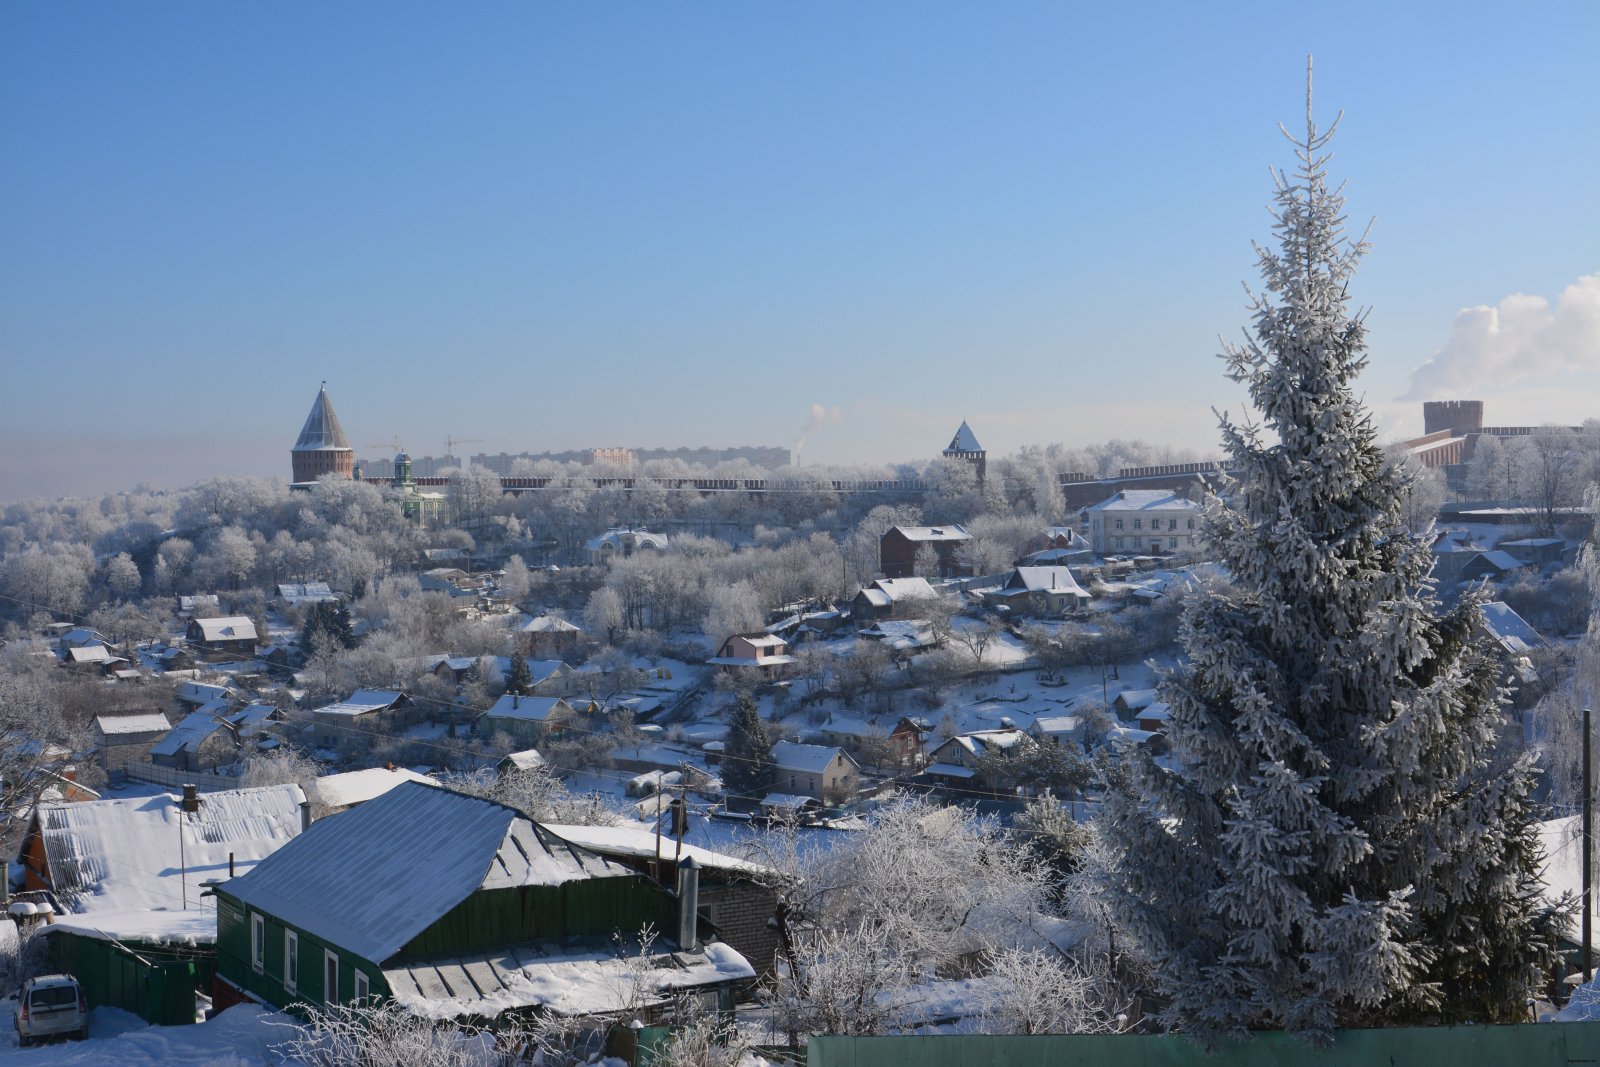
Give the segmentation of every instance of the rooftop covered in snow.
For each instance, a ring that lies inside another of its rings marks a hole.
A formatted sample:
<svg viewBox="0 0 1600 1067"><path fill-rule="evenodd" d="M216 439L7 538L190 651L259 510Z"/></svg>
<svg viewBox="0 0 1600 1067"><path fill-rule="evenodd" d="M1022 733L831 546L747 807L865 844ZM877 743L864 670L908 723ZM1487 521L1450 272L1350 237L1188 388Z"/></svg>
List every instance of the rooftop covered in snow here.
<svg viewBox="0 0 1600 1067"><path fill-rule="evenodd" d="M409 781L343 814L317 821L293 843L247 874L224 884L225 894L376 963L386 962L410 941L477 890L537 885L552 886L600 877L632 876L633 872L567 843L508 806L445 789Z"/></svg>
<svg viewBox="0 0 1600 1067"><path fill-rule="evenodd" d="M24 838L23 853L37 840L47 862L50 885L79 912L115 912L183 908L185 883L190 908L200 907L200 882L227 876L231 854L236 871L247 871L300 832L303 793L297 784L202 793L197 813L182 813L178 797L169 794L83 803L41 804Z"/></svg>

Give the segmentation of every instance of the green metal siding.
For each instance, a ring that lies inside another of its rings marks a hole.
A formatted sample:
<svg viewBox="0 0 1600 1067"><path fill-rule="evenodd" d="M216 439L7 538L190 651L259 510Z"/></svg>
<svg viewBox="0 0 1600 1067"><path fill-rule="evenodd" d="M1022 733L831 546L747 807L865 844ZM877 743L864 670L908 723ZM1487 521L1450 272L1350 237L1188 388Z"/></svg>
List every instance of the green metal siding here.
<svg viewBox="0 0 1600 1067"><path fill-rule="evenodd" d="M355 973L357 968L368 976L370 994L375 998L386 998L390 991L377 965L264 913L265 945L262 973L255 971L251 957L250 920L244 904L218 890L219 935L216 973L250 994L275 1007L288 1008L300 1003L322 1004L325 990L325 951L332 950L339 958L339 986L337 1000L346 1003L354 998ZM285 945L286 931L293 929L299 935L297 988L291 992L284 983Z"/></svg>
<svg viewBox="0 0 1600 1067"><path fill-rule="evenodd" d="M135 942L123 944L61 931L49 934L52 966L77 978L90 1007L112 1006L128 1010L155 1025L189 1025L195 1022L197 988L209 991L215 965L214 957L206 948L160 946Z"/></svg>
<svg viewBox="0 0 1600 1067"><path fill-rule="evenodd" d="M804 1059L808 1067L1031 1067L1040 1063L1068 1067L1326 1067L1436 1067L1445 1062L1451 1067L1563 1067L1600 1062L1600 1023L1537 1024L1339 1031L1331 1048L1319 1049L1282 1032L1261 1033L1244 1042L1227 1044L1209 1054L1192 1041L1179 1035L921 1036L856 1037L811 1036Z"/></svg>
<svg viewBox="0 0 1600 1067"><path fill-rule="evenodd" d="M660 887L646 878L630 876L592 879L555 886L530 886L475 892L407 944L393 959L403 962L474 953L526 941L573 936L605 936L616 930L631 934L648 922L663 936L671 936L676 927L676 902Z"/></svg>

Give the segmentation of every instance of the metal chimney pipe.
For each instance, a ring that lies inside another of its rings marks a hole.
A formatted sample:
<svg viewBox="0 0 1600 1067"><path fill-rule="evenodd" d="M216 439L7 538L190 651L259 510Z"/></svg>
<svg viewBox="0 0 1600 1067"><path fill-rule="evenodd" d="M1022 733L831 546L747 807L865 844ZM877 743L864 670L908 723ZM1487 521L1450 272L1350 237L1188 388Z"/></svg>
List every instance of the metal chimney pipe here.
<svg viewBox="0 0 1600 1067"><path fill-rule="evenodd" d="M193 814L198 812L199 804L196 784L183 784L181 806L183 812Z"/></svg>
<svg viewBox="0 0 1600 1067"><path fill-rule="evenodd" d="M309 800L301 801L300 807L301 819L301 831L302 833L308 830L312 823L311 804Z"/></svg>
<svg viewBox="0 0 1600 1067"><path fill-rule="evenodd" d="M679 927L677 940L681 951L691 951L698 947L697 927L698 915L698 884L700 865L691 855L680 862L678 866Z"/></svg>

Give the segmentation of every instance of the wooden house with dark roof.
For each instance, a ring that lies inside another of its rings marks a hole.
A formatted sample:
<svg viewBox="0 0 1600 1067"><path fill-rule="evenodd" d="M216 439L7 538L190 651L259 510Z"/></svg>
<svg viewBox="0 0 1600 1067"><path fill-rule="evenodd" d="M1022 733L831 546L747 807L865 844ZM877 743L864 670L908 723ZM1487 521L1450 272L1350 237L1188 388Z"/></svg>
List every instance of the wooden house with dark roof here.
<svg viewBox="0 0 1600 1067"><path fill-rule="evenodd" d="M714 929L696 918L698 868L680 900L643 875L569 843L510 807L454 791L407 782L348 812L321 820L244 876L224 882L216 889L218 922L217 1008L248 999L281 1008L299 1003L340 1004L378 999L430 1018L492 1019L506 1012L548 1012L577 1016L607 1016L632 1005L660 1003L675 995L713 993L730 1004L733 987L755 976L748 962L729 946L708 940ZM636 935L646 924L663 933L655 945L629 952L648 957L647 979L618 956L614 941Z"/></svg>

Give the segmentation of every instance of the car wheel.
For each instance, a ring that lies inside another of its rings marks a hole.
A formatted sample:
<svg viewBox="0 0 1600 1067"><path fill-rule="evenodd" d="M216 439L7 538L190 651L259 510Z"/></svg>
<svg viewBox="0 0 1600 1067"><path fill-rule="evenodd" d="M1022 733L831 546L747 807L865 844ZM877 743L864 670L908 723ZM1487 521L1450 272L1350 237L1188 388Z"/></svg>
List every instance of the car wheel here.
<svg viewBox="0 0 1600 1067"><path fill-rule="evenodd" d="M88 1029L86 1025L75 1033L75 1040L86 1040L88 1036Z"/></svg>
<svg viewBox="0 0 1600 1067"><path fill-rule="evenodd" d="M28 1036L19 1034L19 1046L25 1048L30 1046L32 1039Z"/></svg>

